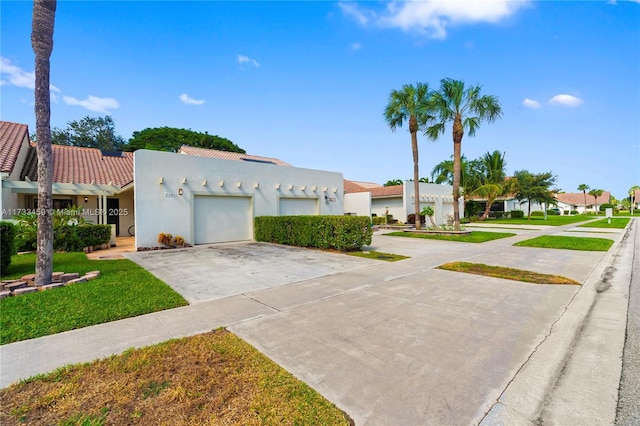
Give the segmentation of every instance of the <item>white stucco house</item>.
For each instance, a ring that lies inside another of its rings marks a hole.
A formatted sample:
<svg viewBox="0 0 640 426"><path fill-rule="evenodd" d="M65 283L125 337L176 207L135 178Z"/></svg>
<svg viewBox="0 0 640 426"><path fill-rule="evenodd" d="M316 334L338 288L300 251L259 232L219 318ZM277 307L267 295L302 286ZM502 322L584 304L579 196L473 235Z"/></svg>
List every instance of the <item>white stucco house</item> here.
<svg viewBox="0 0 640 426"><path fill-rule="evenodd" d="M571 211L576 211L581 214L590 212L595 213L597 206L610 202L611 196L610 192L604 191L601 196L597 197L597 200L593 195L581 193L561 193L556 195L557 205L561 214L570 214Z"/></svg>
<svg viewBox="0 0 640 426"><path fill-rule="evenodd" d="M293 167L276 159L188 147L184 147L177 153L138 150L134 154L136 248L157 246L158 233L169 233L182 236L188 243L197 244L252 240L254 216L306 215L342 215L344 211L343 175L339 173ZM216 158L221 155L227 158Z"/></svg>
<svg viewBox="0 0 640 426"><path fill-rule="evenodd" d="M403 185L388 186L386 187L366 182L345 181L345 213L352 213L362 216L383 216L390 213L395 219L406 223L408 215L415 213L414 183L406 180ZM437 225L446 224L448 216L453 216L453 205L452 186L421 182L419 188L419 210L430 206L434 211L434 219ZM464 214L464 202L461 196L459 200L461 218Z"/></svg>

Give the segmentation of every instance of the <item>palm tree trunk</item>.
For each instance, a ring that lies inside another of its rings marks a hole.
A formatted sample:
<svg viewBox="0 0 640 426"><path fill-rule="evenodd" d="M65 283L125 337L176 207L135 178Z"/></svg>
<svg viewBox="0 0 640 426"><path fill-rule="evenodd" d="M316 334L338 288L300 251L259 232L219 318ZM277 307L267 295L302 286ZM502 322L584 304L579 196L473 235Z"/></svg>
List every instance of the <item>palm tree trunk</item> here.
<svg viewBox="0 0 640 426"><path fill-rule="evenodd" d="M410 119L409 125L411 132L411 137L413 158L414 172L414 199L415 229L419 230L421 229L420 210L419 172L418 146L417 139L417 121L413 115ZM412 120L416 122L412 124Z"/></svg>
<svg viewBox="0 0 640 426"><path fill-rule="evenodd" d="M486 220L490 212L491 207L493 202L493 200L487 200L487 201L484 212L483 213L479 219L479 221L483 221Z"/></svg>
<svg viewBox="0 0 640 426"><path fill-rule="evenodd" d="M462 138L464 133L461 119L459 116L454 119L453 132L454 155L453 164L453 197L454 219L455 230L459 232L460 226L460 214L459 207L460 189L461 167L461 146Z"/></svg>
<svg viewBox="0 0 640 426"><path fill-rule="evenodd" d="M35 0L33 6L31 44L35 55L35 106L37 145L36 149L38 161L37 173L38 177L38 219L36 273L35 284L39 286L49 284L51 280L53 265L52 192L52 159L50 117L50 58L53 46L53 35L56 4L56 0Z"/></svg>
<svg viewBox="0 0 640 426"><path fill-rule="evenodd" d="M586 207L587 203L586 194L586 190L583 190L584 200L584 212L582 213L586 214Z"/></svg>

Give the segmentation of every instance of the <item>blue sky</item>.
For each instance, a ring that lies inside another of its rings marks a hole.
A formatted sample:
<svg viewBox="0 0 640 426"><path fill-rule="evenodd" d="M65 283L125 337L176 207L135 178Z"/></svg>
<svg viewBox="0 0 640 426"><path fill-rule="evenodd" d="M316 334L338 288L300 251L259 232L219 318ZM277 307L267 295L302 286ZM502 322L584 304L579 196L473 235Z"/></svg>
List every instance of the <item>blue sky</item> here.
<svg viewBox="0 0 640 426"><path fill-rule="evenodd" d="M280 2L58 1L51 66L52 127L66 127L66 122L88 116L112 115L118 132L127 140L135 130L164 126L187 128L227 137L251 154L276 157L299 167L342 172L347 179L384 183L390 179L409 179L413 172L409 132L404 128L391 132L382 116L390 91L408 83L425 82L435 89L445 76L482 86L483 93L498 96L503 109L502 120L481 126L475 137L463 138L463 154L474 159L491 150L505 151L508 173L523 169L533 172L551 171L558 176L557 188L574 193L580 183L610 191L620 199L631 186L640 184L640 2L636 1L473 1ZM27 124L34 132L33 89L34 56L30 44L32 2L25 1L1 1L0 119ZM420 176L429 176L434 165L450 158L453 149L449 132L435 143L419 136Z"/></svg>

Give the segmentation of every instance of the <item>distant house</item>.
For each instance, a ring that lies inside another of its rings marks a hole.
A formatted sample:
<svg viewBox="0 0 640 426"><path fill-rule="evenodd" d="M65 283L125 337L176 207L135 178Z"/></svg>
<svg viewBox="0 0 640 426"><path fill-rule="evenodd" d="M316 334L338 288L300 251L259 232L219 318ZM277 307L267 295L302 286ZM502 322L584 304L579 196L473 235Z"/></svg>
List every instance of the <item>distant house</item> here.
<svg viewBox="0 0 640 426"><path fill-rule="evenodd" d="M103 152L97 149L52 145L53 165L53 209L62 209L73 206L80 206L84 208L87 220L93 223L115 224L117 235L127 235L128 227L134 224L133 181L133 153ZM36 145L30 141L27 125L0 120L0 174L2 193L0 204L3 219L9 219L23 211L37 209L37 164Z"/></svg>
<svg viewBox="0 0 640 426"><path fill-rule="evenodd" d="M580 213L596 212L596 203L598 207L603 204L610 202L611 196L610 192L604 191L601 196L597 197L597 199L591 195L586 194L586 204L585 201L585 194L581 192L577 193L561 193L556 195L557 205L561 213L568 214L572 211L576 211Z"/></svg>
<svg viewBox="0 0 640 426"><path fill-rule="evenodd" d="M345 212L365 216L370 215L383 216L390 213L395 219L406 223L408 215L415 213L414 194L414 186L412 181L406 181L403 185L383 186L367 182L361 182L345 180L344 184L345 198ZM430 206L434 211L434 220L439 225L447 223L448 216L453 216L453 205L452 186L420 182L419 210ZM464 204L462 196L459 201L461 217L464 215Z"/></svg>
<svg viewBox="0 0 640 426"><path fill-rule="evenodd" d="M633 199L634 209L640 209L640 189L635 189L633 195Z"/></svg>

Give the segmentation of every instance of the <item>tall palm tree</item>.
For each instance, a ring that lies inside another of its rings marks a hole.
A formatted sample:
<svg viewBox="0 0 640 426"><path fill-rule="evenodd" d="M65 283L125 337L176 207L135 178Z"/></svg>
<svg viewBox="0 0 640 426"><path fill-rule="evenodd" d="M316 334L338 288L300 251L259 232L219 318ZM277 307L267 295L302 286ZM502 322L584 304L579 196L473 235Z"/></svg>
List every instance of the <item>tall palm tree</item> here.
<svg viewBox="0 0 640 426"><path fill-rule="evenodd" d="M431 91L426 83L417 83L416 85L406 84L399 90L394 90L390 93L387 105L384 112L385 120L393 132L407 121L411 137L414 171L414 197L415 217L420 217L419 168L417 134L418 130L425 127L434 118L430 113L430 109L429 100L431 96ZM416 229L420 229L421 225L418 219L415 224Z"/></svg>
<svg viewBox="0 0 640 426"><path fill-rule="evenodd" d="M586 195L587 191L591 188L586 184L580 184L577 189L578 191L582 191L584 196L584 207L586 213L586 208L587 202Z"/></svg>
<svg viewBox="0 0 640 426"><path fill-rule="evenodd" d="M33 6L31 43L35 56L35 109L37 142L36 149L38 161L37 171L38 179L38 206L39 212L38 219L37 242L36 276L35 284L39 286L51 283L53 263L52 190L52 159L50 117L50 58L53 46L53 38L55 14L57 4L55 0L35 0Z"/></svg>
<svg viewBox="0 0 640 426"><path fill-rule="evenodd" d="M595 201L595 207L596 215L598 215L598 209L597 198L601 196L602 195L604 191L601 189L592 189L589 191L589 195L593 196Z"/></svg>
<svg viewBox="0 0 640 426"><path fill-rule="evenodd" d="M505 153L496 150L493 152L487 152L477 161L480 170L478 174L480 181L479 186L474 190L472 194L486 198L485 210L479 220L485 220L489 214L493 203L499 196L503 195L506 189L506 163L504 159Z"/></svg>
<svg viewBox="0 0 640 426"><path fill-rule="evenodd" d="M466 130L470 136L474 136L482 121L492 122L501 117L502 110L497 97L489 95L481 95L481 85L467 86L463 81L446 78L441 81L440 90L434 93L431 100L432 106L440 122L427 128L425 132L429 138L435 140L445 132L447 123L451 122L452 127L453 147L453 196L455 229L459 230L460 222L459 201L460 193L461 158L461 143Z"/></svg>

